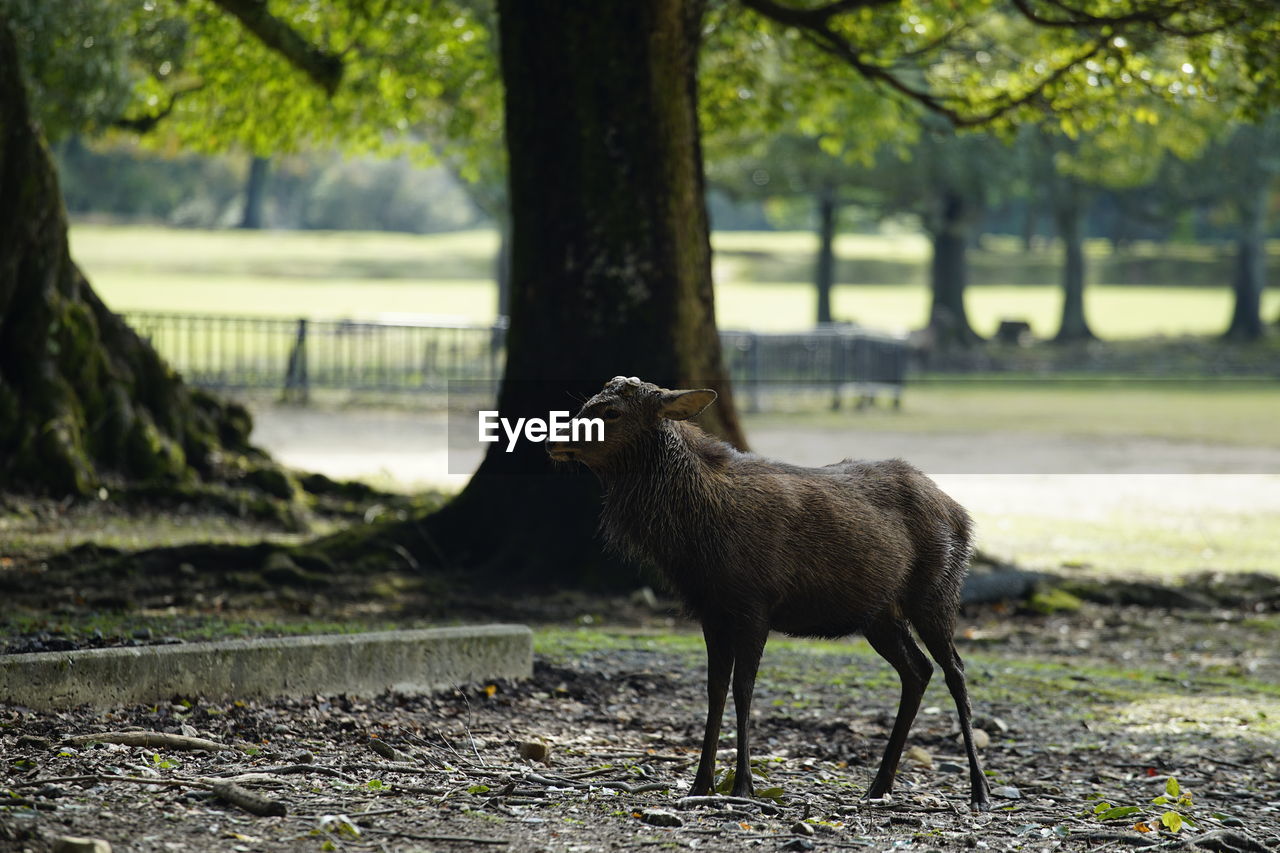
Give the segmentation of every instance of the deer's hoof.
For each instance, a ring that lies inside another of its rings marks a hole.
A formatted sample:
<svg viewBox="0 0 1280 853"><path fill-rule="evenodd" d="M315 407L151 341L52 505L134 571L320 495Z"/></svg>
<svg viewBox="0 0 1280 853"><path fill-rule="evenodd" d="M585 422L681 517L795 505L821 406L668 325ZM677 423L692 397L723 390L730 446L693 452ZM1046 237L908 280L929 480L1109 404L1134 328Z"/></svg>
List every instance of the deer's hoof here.
<svg viewBox="0 0 1280 853"><path fill-rule="evenodd" d="M983 812L990 811L992 807L990 800L985 798L983 799L976 799L971 802L971 810L978 812Z"/></svg>

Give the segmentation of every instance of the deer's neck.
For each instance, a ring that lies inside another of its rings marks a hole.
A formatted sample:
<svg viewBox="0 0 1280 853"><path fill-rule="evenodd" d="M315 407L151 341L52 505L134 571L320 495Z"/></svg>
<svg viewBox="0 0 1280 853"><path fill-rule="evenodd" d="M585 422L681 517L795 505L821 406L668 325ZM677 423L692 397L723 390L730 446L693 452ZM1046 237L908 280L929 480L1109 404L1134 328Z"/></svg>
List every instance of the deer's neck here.
<svg viewBox="0 0 1280 853"><path fill-rule="evenodd" d="M666 422L652 435L624 451L614 465L598 473L605 489L601 528L610 546L635 560L654 564L670 575L702 562L701 553L708 543L707 534L719 528L722 521L723 452L707 442L715 442L690 425L679 422Z"/></svg>

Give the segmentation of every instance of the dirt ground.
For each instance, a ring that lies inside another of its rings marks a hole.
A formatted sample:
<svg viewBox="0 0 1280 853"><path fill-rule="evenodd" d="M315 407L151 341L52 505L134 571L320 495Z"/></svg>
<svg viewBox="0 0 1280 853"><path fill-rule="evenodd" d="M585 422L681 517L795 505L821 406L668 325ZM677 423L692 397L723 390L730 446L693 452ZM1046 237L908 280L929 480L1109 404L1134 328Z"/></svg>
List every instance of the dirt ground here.
<svg viewBox="0 0 1280 853"><path fill-rule="evenodd" d="M1178 611L1090 604L1051 616L1002 606L967 610L957 638L968 668L976 720L988 740L981 757L996 795L991 812L972 813L954 710L941 678L935 678L916 723L892 799L861 803L889 732L900 689L892 670L862 642L770 641L758 683L753 717L756 799L685 800L701 740L705 692L701 640L694 626L652 604L563 597L552 601L490 600L453 608L451 619L501 616L537 624L534 678L526 682L465 685L433 696L317 697L271 702L214 702L182 695L153 706L51 713L0 705L0 850L49 851L63 834L98 837L128 851L418 851L488 849L521 851L700 850L972 850L1085 851L1149 847L1258 853L1280 847L1280 595L1263 604L1215 603ZM1028 438L1030 451L1056 463L1040 473L973 473L947 462L961 449L930 435L898 435L885 445L862 433L855 449L839 430L762 428L751 433L758 450L811 465L851 456L907 455L931 471L980 517L1025 514L1082 525L1143 507L1158 523L1103 531L1124 539L1157 537L1160 525L1194 525L1205 510L1254 517L1255 553L1274 552L1272 519L1280 510L1280 477L1254 475L1255 451L1140 441L1100 453L1095 468L1065 467L1082 453L1057 437ZM299 629L324 630L315 620L439 619L429 585L402 574L316 577L291 569L277 585L230 570L156 576L140 570L105 581L70 558L43 562L49 539L32 538L30 564L11 560L6 599L25 627L14 650L160 641L165 631L197 631L208 621L254 633L265 619L300 619ZM443 418L412 412L275 409L258 411L258 440L289 465L404 487L433 481L429 466L443 466ZM124 546L134 516L48 506L31 524L54 531L105 523ZM115 744L121 730L204 738L229 748ZM265 816L230 803L211 789L229 780L268 802ZM733 762L734 727L728 719L718 760L722 772ZM183 516L169 535L183 542L208 519ZM993 436L982 452L999 455L1002 438ZM322 586L294 589L298 577Z"/></svg>
<svg viewBox="0 0 1280 853"><path fill-rule="evenodd" d="M1109 850L1143 847L1252 851L1280 848L1280 653L1280 616L1222 610L1184 614L1088 606L1071 615L1029 616L988 609L967 614L960 631L978 723L990 739L981 754L995 794L992 811L972 813L954 711L940 678L935 678L916 723L893 798L872 804L860 801L884 746L897 698L896 677L862 642L771 641L762 669L754 712L755 800L684 801L701 737L704 689L700 637L691 630L545 628L539 631L534 679L525 682L467 685L434 696L320 697L274 702L205 703L197 697L109 712L46 713L0 706L1 787L17 799L0 807L0 849L45 851L59 834L100 836L129 851L434 850L604 851L649 848L689 850ZM97 743L83 735L132 729L198 736L233 748L215 752ZM210 783L229 779L286 807L284 816L255 816L206 790ZM719 770L727 770L734 754L731 718L721 742ZM522 743L546 746L546 762L520 757ZM1184 824L1176 835L1163 826L1162 816L1175 810ZM1175 778L1182 804L1151 802L1168 791Z"/></svg>

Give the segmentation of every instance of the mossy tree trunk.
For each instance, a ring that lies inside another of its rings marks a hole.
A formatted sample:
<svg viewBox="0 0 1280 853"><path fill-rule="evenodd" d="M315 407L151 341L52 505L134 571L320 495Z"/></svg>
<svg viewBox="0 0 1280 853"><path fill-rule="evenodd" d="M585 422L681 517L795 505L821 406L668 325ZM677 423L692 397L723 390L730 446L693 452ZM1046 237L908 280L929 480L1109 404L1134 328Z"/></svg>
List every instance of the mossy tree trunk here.
<svg viewBox="0 0 1280 853"><path fill-rule="evenodd" d="M703 3L698 0L502 0L498 2L512 217L510 323L507 360L497 406L503 418L546 417L549 410L573 409L615 375L633 375L670 387L713 387L721 398L704 416L703 426L743 446L714 320L710 247L696 109L696 62ZM541 585L616 586L636 583L636 574L603 555L598 537L599 485L583 470L553 470L541 445L522 440L513 453L494 443L463 493L445 509L402 530L397 538L424 558L510 582Z"/></svg>
<svg viewBox="0 0 1280 853"><path fill-rule="evenodd" d="M101 302L69 255L66 217L50 153L30 113L14 41L6 21L0 15L0 449L0 489L86 496L103 485L123 481L179 484L214 475L235 454L255 453L248 443L250 420L245 411L189 389L147 344Z"/></svg>

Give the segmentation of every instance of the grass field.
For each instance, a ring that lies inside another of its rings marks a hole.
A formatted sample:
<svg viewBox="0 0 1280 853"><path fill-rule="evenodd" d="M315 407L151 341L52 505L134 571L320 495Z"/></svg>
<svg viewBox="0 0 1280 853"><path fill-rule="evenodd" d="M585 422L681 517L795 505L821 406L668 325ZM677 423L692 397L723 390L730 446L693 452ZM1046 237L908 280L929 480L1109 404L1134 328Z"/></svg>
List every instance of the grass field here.
<svg viewBox="0 0 1280 853"><path fill-rule="evenodd" d="M1190 443L1280 448L1280 432L1273 428L1280 415L1280 395L1273 379L1222 379L1206 381L1075 380L1065 379L1012 380L947 378L936 382L921 377L910 382L901 412L885 407L871 407L852 416L848 411L825 411L812 407L802 414L763 414L750 416L753 424L778 426L800 422L809 427L827 427L854 434L861 431L931 434L991 432L1063 436L1085 439L1147 438Z"/></svg>
<svg viewBox="0 0 1280 853"><path fill-rule="evenodd" d="M489 322L497 310L491 270L497 237L488 230L424 236L381 233L195 231L131 226L78 225L72 228L72 252L109 305L119 311L159 311L339 318L415 314ZM1121 260L1110 255L1103 244L1089 244L1089 255L1098 276L1086 297L1094 330L1108 338L1214 333L1225 327L1232 304L1227 288L1203 283L1225 278L1230 265L1214 247L1141 247ZM721 327L766 330L802 329L812 324L815 297L808 284L814 241L807 233L726 232L715 235L718 316ZM921 235L846 236L838 242L840 285L833 296L836 316L885 329L908 330L924 323L928 301L925 278L929 244ZM1040 335L1054 332L1061 298L1053 282L1057 257L1049 251L1023 255L1008 241L995 240L988 250L974 252L968 306L976 329L989 335L1002 318L1026 318ZM1269 317L1280 312L1280 293L1267 293L1263 309ZM1112 275L1144 284L1119 285Z"/></svg>

